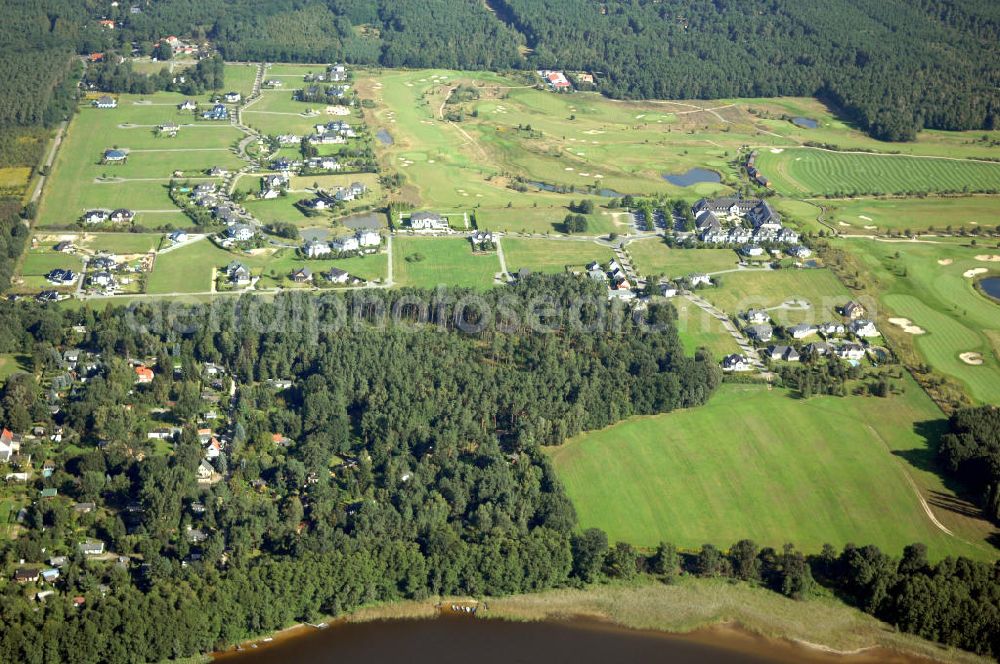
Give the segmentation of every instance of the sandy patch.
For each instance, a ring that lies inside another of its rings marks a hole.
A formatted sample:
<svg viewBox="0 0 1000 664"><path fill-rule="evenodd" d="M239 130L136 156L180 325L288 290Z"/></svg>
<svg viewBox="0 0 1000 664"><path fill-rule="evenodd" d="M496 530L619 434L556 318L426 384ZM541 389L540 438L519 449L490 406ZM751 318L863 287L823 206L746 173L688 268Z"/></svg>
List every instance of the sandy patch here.
<svg viewBox="0 0 1000 664"><path fill-rule="evenodd" d="M995 254L991 255L985 254L978 255L974 258L978 261L987 262L1000 262L1000 255Z"/></svg>
<svg viewBox="0 0 1000 664"><path fill-rule="evenodd" d="M873 230L877 229L877 226L873 225L865 225L864 228L866 230Z"/></svg>
<svg viewBox="0 0 1000 664"><path fill-rule="evenodd" d="M949 265L953 263L953 259L947 258L945 259L940 259L936 262L940 265L945 266Z"/></svg>
<svg viewBox="0 0 1000 664"><path fill-rule="evenodd" d="M567 167L563 169L566 171L572 171L576 170L572 167Z"/></svg>
<svg viewBox="0 0 1000 664"><path fill-rule="evenodd" d="M842 226L847 227L851 226L851 224L841 221L840 222L839 220L838 225Z"/></svg>
<svg viewBox="0 0 1000 664"><path fill-rule="evenodd" d="M915 335L924 334L925 330L922 328L913 324L908 318L890 318L889 322L894 325L899 327L906 333Z"/></svg>
<svg viewBox="0 0 1000 664"><path fill-rule="evenodd" d="M984 361L982 355L977 352L966 352L960 354L959 357L963 362L969 365L977 366L982 365Z"/></svg>
<svg viewBox="0 0 1000 664"><path fill-rule="evenodd" d="M770 151L773 154L779 154L781 153L785 150L781 148L771 148Z"/></svg>
<svg viewBox="0 0 1000 664"><path fill-rule="evenodd" d="M873 220L869 217L864 215L859 215L859 218L865 221L871 222Z"/></svg>
<svg viewBox="0 0 1000 664"><path fill-rule="evenodd" d="M988 272L988 268L975 268L967 270L962 275L967 278L972 278L980 274Z"/></svg>

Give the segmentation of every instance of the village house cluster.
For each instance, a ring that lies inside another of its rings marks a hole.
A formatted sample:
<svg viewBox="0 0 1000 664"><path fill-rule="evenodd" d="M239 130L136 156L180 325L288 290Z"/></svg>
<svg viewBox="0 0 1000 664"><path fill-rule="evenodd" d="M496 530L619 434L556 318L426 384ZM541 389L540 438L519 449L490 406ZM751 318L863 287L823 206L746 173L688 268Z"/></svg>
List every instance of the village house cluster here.
<svg viewBox="0 0 1000 664"><path fill-rule="evenodd" d="M799 244L799 234L782 224L782 218L767 201L758 199L728 198L700 199L692 208L694 214L697 239L707 244L738 246L741 254L751 258L765 256L765 247L771 245L791 246Z"/></svg>
<svg viewBox="0 0 1000 664"><path fill-rule="evenodd" d="M306 242L301 249L303 255L311 259L331 257L331 256L344 257L362 254L369 254L377 252L382 243L382 236L375 230L359 230L352 236L339 237L330 241L325 241L314 239Z"/></svg>

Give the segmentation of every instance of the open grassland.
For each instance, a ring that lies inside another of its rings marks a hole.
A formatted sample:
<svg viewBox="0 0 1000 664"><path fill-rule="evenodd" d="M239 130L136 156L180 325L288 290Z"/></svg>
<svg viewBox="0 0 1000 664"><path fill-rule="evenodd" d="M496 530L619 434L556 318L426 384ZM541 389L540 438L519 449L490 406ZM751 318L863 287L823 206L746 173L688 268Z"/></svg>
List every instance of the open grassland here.
<svg viewBox="0 0 1000 664"><path fill-rule="evenodd" d="M14 354L0 354L0 379L5 380L14 373L21 372L25 372L29 371L28 364L30 358L26 356Z"/></svg>
<svg viewBox="0 0 1000 664"><path fill-rule="evenodd" d="M614 256L611 248L589 241L573 240L522 239L506 237L501 242L508 270L513 273L524 267L532 272L553 273L560 273L570 270L582 271L589 262L596 261L605 266Z"/></svg>
<svg viewBox="0 0 1000 664"><path fill-rule="evenodd" d="M671 249L659 238L650 238L630 242L627 246L627 251L633 259L635 268L641 276L664 275L668 278L676 278L699 272L709 273L736 268L739 261L736 253L728 249Z"/></svg>
<svg viewBox="0 0 1000 664"><path fill-rule="evenodd" d="M851 299L850 294L833 273L825 269L786 269L782 270L747 270L723 274L716 278L721 285L698 291L700 295L731 315L753 308L767 309L776 324L791 325L801 322L821 323L833 319L841 319L835 310ZM794 300L809 303L806 308L795 305L782 306Z"/></svg>
<svg viewBox="0 0 1000 664"><path fill-rule="evenodd" d="M108 208L125 207L140 211L139 223L150 226L168 223L184 224L183 219L163 216L143 218L142 210L177 210L168 197L167 185L176 170L193 177L203 176L205 170L216 165L236 170L242 163L229 147L238 141L240 133L230 125L195 122L191 113L182 113L176 109L177 94L159 93L145 99L148 103L141 103L137 97L121 95L117 109L98 109L84 106L72 122L61 147L39 211L39 226L63 226L71 224L88 208L99 207ZM129 150L128 163L120 165L100 164L104 151L113 147ZM155 126L168 121L183 125L176 138L160 138L155 135Z"/></svg>
<svg viewBox="0 0 1000 664"><path fill-rule="evenodd" d="M672 303L678 311L678 334L686 352L693 355L699 348L704 348L711 352L714 358L721 358L729 354L742 352L733 337L722 325L718 319L683 298L673 298Z"/></svg>
<svg viewBox="0 0 1000 664"><path fill-rule="evenodd" d="M225 85L225 91L237 91L245 98L251 94L258 69L258 66L254 64L246 64L226 63L224 71Z"/></svg>
<svg viewBox="0 0 1000 664"><path fill-rule="evenodd" d="M432 288L442 284L448 285L487 288L493 285L495 276L500 270L499 259L492 253L479 255L473 254L469 241L464 238L438 238L396 237L393 241L393 265L395 285Z"/></svg>
<svg viewBox="0 0 1000 664"><path fill-rule="evenodd" d="M992 256L1000 251L967 246L958 242L879 242L862 239L845 239L841 246L858 254L876 280L884 309L880 316L882 320L895 316L907 318L926 332L912 339L916 348L928 364L964 384L973 399L987 403L1000 403L1000 363L996 341L1000 336L1000 306L975 290L972 278L964 276L969 270L999 271L996 263L977 260L976 256ZM982 365L969 365L959 355L968 352L980 353Z"/></svg>
<svg viewBox="0 0 1000 664"><path fill-rule="evenodd" d="M934 198L836 201L828 203L828 219L846 233L864 233L894 231L926 232L930 229L941 231L949 227L956 229L980 226L991 230L1000 224L1000 197L986 196Z"/></svg>
<svg viewBox="0 0 1000 664"><path fill-rule="evenodd" d="M197 292L206 292L210 290L213 268L222 268L231 261L237 259L236 255L217 247L208 240L201 240L156 257L152 273L147 280L147 292L151 294Z"/></svg>
<svg viewBox="0 0 1000 664"><path fill-rule="evenodd" d="M563 220L570 211L565 205L550 205L543 207L476 207L475 212L478 228L485 230L520 233L564 233ZM617 225L610 214L597 213L586 216L589 222L585 235L598 235L614 232L623 233L629 230L628 225Z"/></svg>
<svg viewBox="0 0 1000 664"><path fill-rule="evenodd" d="M758 159L758 167L769 178L777 191L790 196L888 194L913 192L970 191L1000 190L1000 163L954 159L834 152L811 148L802 149L762 150Z"/></svg>
<svg viewBox="0 0 1000 664"><path fill-rule="evenodd" d="M789 541L810 552L818 552L823 544L873 543L895 553L912 541L926 542L934 559L957 553L987 559L995 553L981 541L992 529L958 513L936 508L936 516L962 538L950 536L937 528L922 508L915 486L930 500L955 498L928 467L928 442L921 433L944 417L915 385L908 382L906 394L886 400L863 397L818 397L803 401L791 398L788 393L759 386L724 385L706 406L659 416L635 418L604 430L582 435L551 452L555 468L577 510L581 527L601 527L611 538L651 547L664 540L692 550L706 542L725 547L746 536L776 548Z"/></svg>

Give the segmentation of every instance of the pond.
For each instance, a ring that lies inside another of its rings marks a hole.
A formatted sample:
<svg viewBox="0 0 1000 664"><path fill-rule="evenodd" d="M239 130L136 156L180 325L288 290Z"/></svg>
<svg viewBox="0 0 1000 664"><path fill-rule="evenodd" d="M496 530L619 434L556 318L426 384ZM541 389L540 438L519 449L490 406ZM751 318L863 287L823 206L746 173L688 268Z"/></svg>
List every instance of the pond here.
<svg viewBox="0 0 1000 664"><path fill-rule="evenodd" d="M327 664L347 662L405 662L409 664L487 664L572 662L578 664L650 662L736 664L787 662L854 664L865 662L911 662L917 660L877 648L860 655L842 656L804 648L785 641L772 641L730 628L713 628L682 636L623 629L606 623L581 619L540 622L513 622L453 616L427 620L399 620L334 625L325 629L305 628L288 637L281 635L271 643L262 643L258 648L216 655L216 661L237 664L287 664L294 661Z"/></svg>
<svg viewBox="0 0 1000 664"><path fill-rule="evenodd" d="M322 241L327 240L330 234L329 229L323 228L306 228L300 230L300 236L304 242L313 241Z"/></svg>
<svg viewBox="0 0 1000 664"><path fill-rule="evenodd" d="M624 194L612 189L606 188L594 189L587 187L580 188L578 187L572 190L566 186L555 185L538 181L527 181L526 184L544 191L556 193L586 193L603 197L614 198L622 197Z"/></svg>
<svg viewBox="0 0 1000 664"><path fill-rule="evenodd" d="M712 170L701 168L693 168L682 174L664 174L663 178L676 186L685 187L700 183L720 183L722 179L720 174Z"/></svg>
<svg viewBox="0 0 1000 664"><path fill-rule="evenodd" d="M373 212L366 212L352 215L339 219L338 222L353 230L377 230L384 225L385 219L385 215Z"/></svg>
<svg viewBox="0 0 1000 664"><path fill-rule="evenodd" d="M999 301L1000 301L1000 277L994 276L982 279L978 282L981 289L989 296Z"/></svg>
<svg viewBox="0 0 1000 664"><path fill-rule="evenodd" d="M802 117L793 117L791 121L797 126L808 129L814 129L818 127L818 121L814 119Z"/></svg>
<svg viewBox="0 0 1000 664"><path fill-rule="evenodd" d="M394 141L391 135L383 128L378 130L376 134L377 139L384 145L393 145Z"/></svg>

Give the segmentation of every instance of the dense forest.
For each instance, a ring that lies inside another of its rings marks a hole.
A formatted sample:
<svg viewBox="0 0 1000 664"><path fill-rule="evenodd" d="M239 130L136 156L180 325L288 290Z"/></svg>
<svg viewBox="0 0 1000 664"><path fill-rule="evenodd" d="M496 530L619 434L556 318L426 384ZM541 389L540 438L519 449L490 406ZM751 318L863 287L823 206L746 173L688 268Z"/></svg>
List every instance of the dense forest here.
<svg viewBox="0 0 1000 664"><path fill-rule="evenodd" d="M995 406L981 406L956 411L949 420L949 431L943 436L939 449L939 455L949 469L977 496L986 516L995 522L1000 523L1000 409Z"/></svg>
<svg viewBox="0 0 1000 664"><path fill-rule="evenodd" d="M577 530L575 513L540 447L627 417L704 404L720 381L719 370L711 358L684 356L675 328L676 313L670 304L655 305L639 317L623 315L589 279L533 276L508 289L477 296L464 289L279 296L272 304L250 297L205 305L147 304L128 309L66 311L25 302L3 304L8 325L0 330L0 352L23 354L32 373L14 374L0 392L0 414L11 428L60 427L62 444L27 449L52 462L52 474L31 480L29 491L54 490L55 496L28 504L16 539L0 543L0 559L7 569L63 556L57 595L39 603L15 583L0 595L0 661L152 662L205 651L298 621L343 613L366 603L444 594L496 595L648 575L670 583L679 575L728 576L806 601L821 583L863 610L923 636L986 654L1000 652L1000 568L962 559L930 564L920 544L895 559L870 546L807 557L790 546L778 551L743 540L725 552L707 544L698 554L680 554L668 543L649 553L609 541L601 530ZM58 383L66 348L77 348L97 359L83 381ZM228 444L210 463L216 479L198 481L204 446L197 428L211 426ZM155 358L153 382L137 387L129 358ZM167 450L144 434L156 425L179 429ZM106 555L83 555L76 545L89 539L106 543ZM223 416L206 422L206 409Z"/></svg>
<svg viewBox="0 0 1000 664"><path fill-rule="evenodd" d="M988 0L923 0L919 2L859 0L750 0L746 2L674 0L668 2L567 0L496 0L487 5L477 0L281 0L264 4L245 0L161 0L134 16L122 13L125 29L105 34L83 33L90 49L98 37L110 46L149 42L167 34L193 34L213 41L228 60L326 61L344 59L353 63L391 66L490 69L556 68L597 72L597 89L616 98L705 98L817 95L831 102L875 136L888 140L909 140L920 128L967 129L995 127L1000 113L1000 6Z"/></svg>

